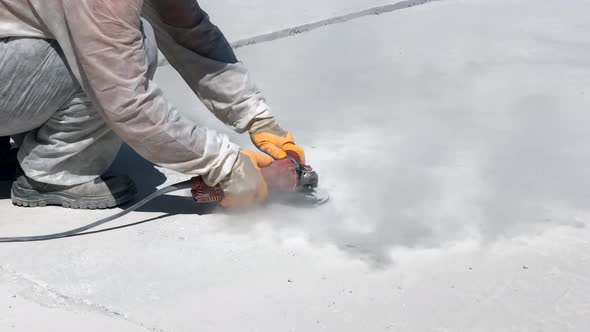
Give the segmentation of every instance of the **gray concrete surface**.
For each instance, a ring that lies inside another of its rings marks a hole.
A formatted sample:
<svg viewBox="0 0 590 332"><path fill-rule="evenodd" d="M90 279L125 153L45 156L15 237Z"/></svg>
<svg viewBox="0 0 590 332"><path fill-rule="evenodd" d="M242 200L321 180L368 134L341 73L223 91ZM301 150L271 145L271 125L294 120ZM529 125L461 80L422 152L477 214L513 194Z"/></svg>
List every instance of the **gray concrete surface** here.
<svg viewBox="0 0 590 332"><path fill-rule="evenodd" d="M335 17L363 11L369 8L389 5L404 0L302 0L298 1L282 0L255 0L251 1L229 0L202 0L198 3L211 15L212 19L226 34L229 40L235 41L292 27L315 22Z"/></svg>
<svg viewBox="0 0 590 332"><path fill-rule="evenodd" d="M382 15L367 17L267 43L241 48L238 52L267 95L281 122L294 132L333 198L330 204L317 209L300 209L278 205L239 214L217 211L209 215L183 196L165 197L119 222L124 223L155 219L135 227L55 242L4 245L0 251L0 331L30 331L42 325L52 329L64 321L64 330L113 331L459 331L586 331L590 321L589 199L590 134L587 129L590 89L589 1L543 2L528 0L446 0ZM0 235L43 233L70 228L108 214L102 211L82 212L51 208L28 210L12 208L7 199L0 199ZM113 171L131 173L143 193L185 177L149 165L129 151L123 151ZM198 103L167 66L156 77L180 108L198 122L226 131ZM247 137L231 136L246 146ZM47 323L33 325L37 317ZM6 196L6 184L0 194Z"/></svg>

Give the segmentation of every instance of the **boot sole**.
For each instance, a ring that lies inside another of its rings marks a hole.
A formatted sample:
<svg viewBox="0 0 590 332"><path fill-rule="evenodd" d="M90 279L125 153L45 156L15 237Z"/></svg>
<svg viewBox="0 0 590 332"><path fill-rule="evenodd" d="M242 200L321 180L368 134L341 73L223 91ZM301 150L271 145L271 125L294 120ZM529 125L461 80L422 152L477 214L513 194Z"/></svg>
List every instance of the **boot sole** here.
<svg viewBox="0 0 590 332"><path fill-rule="evenodd" d="M64 193L49 193L39 192L35 190L20 187L14 182L11 191L11 198L14 205L24 207L34 207L57 206L61 206L65 208L78 209L87 209L89 210L113 208L127 202L133 198L137 192L135 186L132 182L128 190L112 195L87 198L82 198Z"/></svg>

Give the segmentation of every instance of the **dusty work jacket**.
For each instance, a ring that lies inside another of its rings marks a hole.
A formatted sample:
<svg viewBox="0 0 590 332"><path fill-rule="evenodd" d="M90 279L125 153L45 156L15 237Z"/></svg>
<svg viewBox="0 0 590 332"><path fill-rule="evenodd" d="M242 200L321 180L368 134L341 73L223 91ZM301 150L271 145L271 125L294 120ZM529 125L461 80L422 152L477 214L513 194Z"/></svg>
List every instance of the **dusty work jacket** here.
<svg viewBox="0 0 590 332"><path fill-rule="evenodd" d="M245 131L253 119L269 117L270 111L259 91L249 78L247 70L236 59L227 41L194 0L4 0L0 0L0 37L29 37L55 39L62 49L73 73L110 127L127 143L145 158L161 166L192 175L204 175L208 184L216 184L230 172L239 150L226 136L205 128L197 127L195 123L181 116L163 95L154 82L146 79L147 66L140 28L140 16L146 17L154 27L160 50L207 107L222 121L239 132Z"/></svg>

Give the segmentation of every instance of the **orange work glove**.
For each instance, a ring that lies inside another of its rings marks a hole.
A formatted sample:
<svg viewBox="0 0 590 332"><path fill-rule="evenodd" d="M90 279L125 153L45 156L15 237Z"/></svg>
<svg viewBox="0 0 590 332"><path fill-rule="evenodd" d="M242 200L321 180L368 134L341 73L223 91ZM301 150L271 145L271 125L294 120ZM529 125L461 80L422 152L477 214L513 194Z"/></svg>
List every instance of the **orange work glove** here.
<svg viewBox="0 0 590 332"><path fill-rule="evenodd" d="M303 149L294 143L293 137L291 133L282 129L273 118L264 119L255 121L251 126L249 130L251 140L258 149L266 153L275 159L283 159L287 157L287 151L291 151L297 154L300 163L305 163L305 154Z"/></svg>
<svg viewBox="0 0 590 332"><path fill-rule="evenodd" d="M220 184L224 192L225 198L221 201L221 205L225 207L244 207L265 202L268 197L268 190L267 185L260 171L260 168L268 166L273 162L273 158L251 151L245 150L241 150L230 174Z"/></svg>

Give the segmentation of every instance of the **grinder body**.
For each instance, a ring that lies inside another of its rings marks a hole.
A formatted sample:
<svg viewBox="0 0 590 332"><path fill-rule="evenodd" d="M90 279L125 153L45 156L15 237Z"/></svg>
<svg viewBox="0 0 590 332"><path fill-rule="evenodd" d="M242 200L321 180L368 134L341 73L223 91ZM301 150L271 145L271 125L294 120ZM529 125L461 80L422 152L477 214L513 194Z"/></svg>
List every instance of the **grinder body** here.
<svg viewBox="0 0 590 332"><path fill-rule="evenodd" d="M295 158L290 156L285 159L275 161L270 165L260 169L261 173L267 185L270 194L277 193L299 193L308 194L312 193L317 186L318 182L318 178L317 173L309 166L301 163ZM196 177L192 179L193 183L191 191L193 197L196 202L200 203L221 202L224 198L223 189L218 185L214 187L206 185L201 177Z"/></svg>

